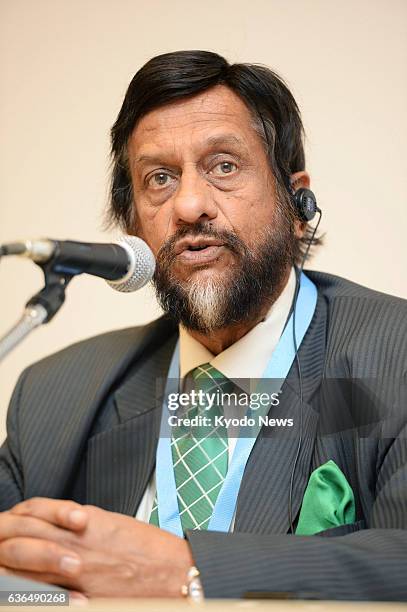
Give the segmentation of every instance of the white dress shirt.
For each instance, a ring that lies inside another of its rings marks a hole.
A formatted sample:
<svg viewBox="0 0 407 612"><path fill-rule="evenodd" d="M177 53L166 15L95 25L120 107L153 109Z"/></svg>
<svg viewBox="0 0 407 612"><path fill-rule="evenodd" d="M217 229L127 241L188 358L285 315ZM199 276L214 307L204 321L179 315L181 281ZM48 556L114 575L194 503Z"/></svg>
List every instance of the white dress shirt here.
<svg viewBox="0 0 407 612"><path fill-rule="evenodd" d="M271 307L265 318L241 338L216 356L198 341L190 335L186 329L180 326L179 330L180 362L180 377L181 381L192 370L205 363L209 363L229 379L261 379L263 374L283 331L292 303L295 290L296 278L294 268L292 268L286 285L281 294ZM136 519L149 523L150 516L156 493L156 482L154 473L146 489L136 514ZM231 436L228 440L228 456L230 465L237 438ZM228 418L227 408L234 410L232 406L224 406L225 417Z"/></svg>

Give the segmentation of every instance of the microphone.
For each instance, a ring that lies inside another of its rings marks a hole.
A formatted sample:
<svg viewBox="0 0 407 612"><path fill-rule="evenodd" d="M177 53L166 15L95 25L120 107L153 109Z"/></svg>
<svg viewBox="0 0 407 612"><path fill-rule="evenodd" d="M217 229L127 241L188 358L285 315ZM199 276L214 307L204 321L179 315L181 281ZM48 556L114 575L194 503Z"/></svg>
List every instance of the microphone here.
<svg viewBox="0 0 407 612"><path fill-rule="evenodd" d="M104 278L113 289L123 292L131 292L141 288L152 279L155 268L155 259L153 253L144 241L135 236L123 235L117 243L108 244L75 242L76 241L61 241L49 239L30 240L6 244L0 246L0 256L7 255L18 255L27 257L40 265L47 263L52 266L52 270L61 274L74 275L85 273Z"/></svg>

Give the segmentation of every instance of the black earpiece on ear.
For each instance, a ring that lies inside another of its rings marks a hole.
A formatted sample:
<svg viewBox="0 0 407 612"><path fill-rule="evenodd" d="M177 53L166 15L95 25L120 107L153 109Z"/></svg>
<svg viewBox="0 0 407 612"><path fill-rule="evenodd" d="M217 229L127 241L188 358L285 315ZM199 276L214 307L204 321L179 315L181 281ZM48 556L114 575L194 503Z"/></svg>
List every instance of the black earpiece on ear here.
<svg viewBox="0 0 407 612"><path fill-rule="evenodd" d="M310 190L306 188L300 188L292 194L295 209L297 213L300 220L304 222L308 222L312 220L315 216L317 211L319 211L314 193Z"/></svg>

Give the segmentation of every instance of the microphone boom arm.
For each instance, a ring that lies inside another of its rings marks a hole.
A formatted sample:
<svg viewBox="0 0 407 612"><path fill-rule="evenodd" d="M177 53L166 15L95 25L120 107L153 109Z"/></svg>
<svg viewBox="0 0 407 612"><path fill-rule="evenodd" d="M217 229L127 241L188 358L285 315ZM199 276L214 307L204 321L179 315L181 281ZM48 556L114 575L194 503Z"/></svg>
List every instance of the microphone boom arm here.
<svg viewBox="0 0 407 612"><path fill-rule="evenodd" d="M37 327L44 323L47 316L47 310L41 305L40 304L30 307L26 307L21 318L0 340L0 361L3 359Z"/></svg>
<svg viewBox="0 0 407 612"><path fill-rule="evenodd" d="M67 286L73 277L73 275L55 272L51 262L40 265L44 273L45 283L44 287L29 300L20 319L0 340L0 361L3 359L31 333L35 329L43 324L47 323L52 319L62 306L65 300L65 291Z"/></svg>

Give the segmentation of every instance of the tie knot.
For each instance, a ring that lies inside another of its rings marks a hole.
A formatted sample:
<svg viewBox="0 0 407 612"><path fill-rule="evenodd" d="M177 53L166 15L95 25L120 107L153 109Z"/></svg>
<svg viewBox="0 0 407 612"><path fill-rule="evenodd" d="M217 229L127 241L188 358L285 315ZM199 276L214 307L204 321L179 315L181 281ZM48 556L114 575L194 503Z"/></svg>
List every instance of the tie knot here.
<svg viewBox="0 0 407 612"><path fill-rule="evenodd" d="M194 369L191 373L195 383L196 387L209 391L230 392L233 390L233 383L217 369L209 363L205 363Z"/></svg>
<svg viewBox="0 0 407 612"><path fill-rule="evenodd" d="M192 375L194 380L203 379L220 379L225 378L223 374L213 366L209 363L205 363L192 370Z"/></svg>

